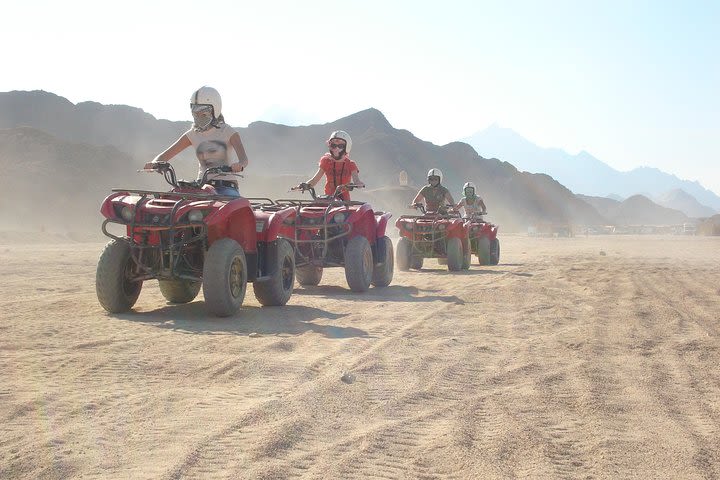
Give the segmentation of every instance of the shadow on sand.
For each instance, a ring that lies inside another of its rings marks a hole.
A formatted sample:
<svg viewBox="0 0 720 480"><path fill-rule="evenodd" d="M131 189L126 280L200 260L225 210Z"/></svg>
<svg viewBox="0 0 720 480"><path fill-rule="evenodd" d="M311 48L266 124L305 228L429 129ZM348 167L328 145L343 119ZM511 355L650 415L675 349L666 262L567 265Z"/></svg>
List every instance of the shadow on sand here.
<svg viewBox="0 0 720 480"><path fill-rule="evenodd" d="M421 293L436 292L439 290L432 290L422 289L412 286L407 286L391 285L387 287L378 288L372 287L366 292L362 293L352 292L350 289L334 285L322 285L318 286L310 286L295 288L293 295L317 296L336 299L345 299L355 301L373 301L380 302L384 301L407 302L424 302L441 301L461 305L465 303L461 298L453 295L430 295L416 296Z"/></svg>
<svg viewBox="0 0 720 480"><path fill-rule="evenodd" d="M334 314L321 309L297 305L288 305L280 307L265 307L243 306L236 315L224 318L213 317L207 312L203 300L181 305L170 304L152 311L144 311L120 314L113 316L122 320L150 324L159 328L172 330L183 333L211 335L215 334L220 335L247 335L254 332L263 335L299 335L309 331L331 338L339 338L368 337L368 332L357 328L328 325L317 325L310 322L320 319L336 320L348 314Z"/></svg>
<svg viewBox="0 0 720 480"><path fill-rule="evenodd" d="M532 277L534 274L504 270L495 269L491 270L482 268L478 266L471 266L471 270L465 270L453 272L449 272L446 268L423 268L420 270L412 270L421 273L434 273L458 276L479 274L488 275L502 275L506 274L525 277ZM507 266L522 266L522 264L499 264L498 267Z"/></svg>

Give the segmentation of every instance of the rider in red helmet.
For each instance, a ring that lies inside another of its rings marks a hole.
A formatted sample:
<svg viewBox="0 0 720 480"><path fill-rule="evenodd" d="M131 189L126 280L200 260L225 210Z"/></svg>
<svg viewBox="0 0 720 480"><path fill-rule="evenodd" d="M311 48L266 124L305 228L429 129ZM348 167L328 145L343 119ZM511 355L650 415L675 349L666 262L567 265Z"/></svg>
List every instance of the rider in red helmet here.
<svg viewBox="0 0 720 480"><path fill-rule="evenodd" d="M349 154L352 147L352 141L350 136L346 131L339 130L332 133L327 141L329 151L320 158L318 170L312 178L305 183L313 188L325 174L326 177L325 194L330 195L334 194L338 186L350 183L360 187L364 187L364 183L359 179L359 170L355 162L350 159ZM343 190L341 193L343 200L350 200L349 190Z"/></svg>

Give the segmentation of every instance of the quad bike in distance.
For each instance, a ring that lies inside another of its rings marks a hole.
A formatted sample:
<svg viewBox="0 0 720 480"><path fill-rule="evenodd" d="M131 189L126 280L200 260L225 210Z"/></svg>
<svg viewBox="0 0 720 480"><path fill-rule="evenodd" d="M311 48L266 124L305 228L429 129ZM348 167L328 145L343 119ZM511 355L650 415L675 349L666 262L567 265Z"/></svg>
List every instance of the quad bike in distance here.
<svg viewBox="0 0 720 480"><path fill-rule="evenodd" d="M437 258L439 263L446 263L449 271L459 271L469 268L471 257L468 230L466 223L461 219L459 214L453 210L451 204L437 211L427 211L422 203L412 205L421 211L423 215L403 215L396 222L396 226L399 230L400 236L397 249L397 258L398 268L403 271L411 269L422 269L424 258Z"/></svg>
<svg viewBox="0 0 720 480"><path fill-rule="evenodd" d="M500 257L500 243L497 237L498 230L498 226L484 220L483 216L488 212L482 212L465 218L470 237L471 252L477 256L479 265L498 265Z"/></svg>
<svg viewBox="0 0 720 480"><path fill-rule="evenodd" d="M351 183L338 186L333 195L317 195L313 187L305 183L290 189L294 191L309 192L311 199L280 199L256 206L261 210L278 212L283 218L280 235L290 240L294 248L296 269L295 273L299 284L305 286L315 286L320 283L325 267L343 267L347 283L351 290L357 292L367 291L371 284L376 287L385 287L391 283L394 271L394 254L392 242L386 235L386 227L391 214L373 210L370 204L360 201L342 200L342 193L360 187Z"/></svg>
<svg viewBox="0 0 720 480"><path fill-rule="evenodd" d="M115 189L102 203L101 212L105 219L102 225L102 232L111 238L100 257L96 273L96 290L99 302L108 312L118 313L130 310L136 302L145 281L157 278L162 295L171 303L187 303L192 301L202 288L206 306L210 313L222 317L233 315L239 310L244 299L248 282L252 282L256 297L262 305L284 305L293 293L294 259L292 246L287 240L261 233L250 202L244 198L218 194L208 182L209 175L230 171L226 166L208 168L201 180L191 181L178 180L170 163L159 163L149 170L161 173L172 188L170 192L124 189ZM125 226L124 236L115 235L106 229L109 223Z"/></svg>

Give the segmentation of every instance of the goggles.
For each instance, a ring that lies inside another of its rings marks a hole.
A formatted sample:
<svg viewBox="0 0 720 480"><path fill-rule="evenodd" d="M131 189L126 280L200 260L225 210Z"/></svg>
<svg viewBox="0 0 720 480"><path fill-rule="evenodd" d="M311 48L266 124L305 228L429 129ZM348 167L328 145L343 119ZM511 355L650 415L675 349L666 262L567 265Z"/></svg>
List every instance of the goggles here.
<svg viewBox="0 0 720 480"><path fill-rule="evenodd" d="M195 126L202 129L208 126L212 122L213 118L213 108L211 105L201 104L191 104L191 110Z"/></svg>

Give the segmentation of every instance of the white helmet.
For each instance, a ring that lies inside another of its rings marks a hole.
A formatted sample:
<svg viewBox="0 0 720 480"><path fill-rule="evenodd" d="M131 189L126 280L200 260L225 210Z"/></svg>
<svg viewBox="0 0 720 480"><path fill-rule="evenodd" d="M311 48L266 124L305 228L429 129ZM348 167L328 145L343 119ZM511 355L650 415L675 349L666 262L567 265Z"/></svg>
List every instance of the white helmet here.
<svg viewBox="0 0 720 480"><path fill-rule="evenodd" d="M466 189L470 188L473 190L473 194L475 193L476 189L476 187L474 183L472 182L466 182L463 186L463 194L465 194Z"/></svg>
<svg viewBox="0 0 720 480"><path fill-rule="evenodd" d="M332 139L340 139L345 141L346 145L345 152L349 154L351 150L352 146L352 141L350 135L346 132L342 130L333 131L327 141L328 145Z"/></svg>
<svg viewBox="0 0 720 480"><path fill-rule="evenodd" d="M222 113L222 103L220 95L216 89L207 86L203 86L192 94L191 101L191 107L194 105L209 105L213 107L213 114L216 119L220 117Z"/></svg>
<svg viewBox="0 0 720 480"><path fill-rule="evenodd" d="M427 175L428 179L433 176L439 177L440 179L440 183L442 183L443 177L442 171L440 169L436 168L432 168L428 171Z"/></svg>

